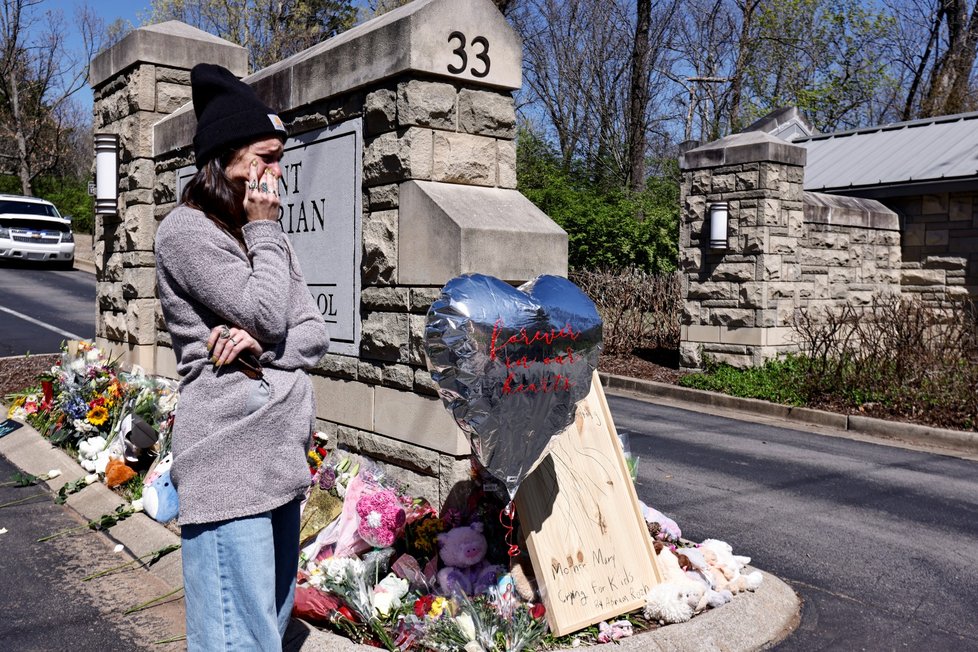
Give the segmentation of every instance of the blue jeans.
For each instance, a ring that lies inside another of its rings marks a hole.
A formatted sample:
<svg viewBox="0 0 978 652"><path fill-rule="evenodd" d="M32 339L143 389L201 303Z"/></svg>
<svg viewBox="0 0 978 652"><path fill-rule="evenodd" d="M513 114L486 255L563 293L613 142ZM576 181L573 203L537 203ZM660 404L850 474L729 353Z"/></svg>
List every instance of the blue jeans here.
<svg viewBox="0 0 978 652"><path fill-rule="evenodd" d="M299 499L271 511L252 516L213 523L185 525L181 528L188 650L192 652L269 651L280 650L293 606L299 547Z"/></svg>

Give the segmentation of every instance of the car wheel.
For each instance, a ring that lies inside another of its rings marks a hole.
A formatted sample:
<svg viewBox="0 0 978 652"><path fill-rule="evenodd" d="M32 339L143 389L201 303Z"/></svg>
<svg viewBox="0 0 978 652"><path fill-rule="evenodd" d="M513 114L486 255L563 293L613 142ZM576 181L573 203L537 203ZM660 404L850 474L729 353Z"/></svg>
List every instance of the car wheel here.
<svg viewBox="0 0 978 652"><path fill-rule="evenodd" d="M57 261L55 264L55 268L60 270L69 271L74 269L74 257L73 259Z"/></svg>

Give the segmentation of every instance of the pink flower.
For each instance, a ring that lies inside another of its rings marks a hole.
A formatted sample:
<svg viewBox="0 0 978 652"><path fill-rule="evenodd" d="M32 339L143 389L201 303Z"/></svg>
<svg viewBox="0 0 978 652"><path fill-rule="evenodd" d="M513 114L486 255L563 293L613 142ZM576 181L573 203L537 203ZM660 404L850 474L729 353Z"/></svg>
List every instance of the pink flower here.
<svg viewBox="0 0 978 652"><path fill-rule="evenodd" d="M360 518L358 532L362 539L374 547L388 547L392 545L405 522L405 513L399 502L396 494L389 490L383 490L378 492L361 496L357 503L357 513Z"/></svg>

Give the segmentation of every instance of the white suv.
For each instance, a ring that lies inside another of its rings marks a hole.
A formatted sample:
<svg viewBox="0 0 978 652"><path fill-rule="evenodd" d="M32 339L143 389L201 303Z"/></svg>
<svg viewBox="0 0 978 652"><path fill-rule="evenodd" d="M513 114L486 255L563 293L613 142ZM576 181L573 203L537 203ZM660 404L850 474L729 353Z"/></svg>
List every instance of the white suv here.
<svg viewBox="0 0 978 652"><path fill-rule="evenodd" d="M39 198L4 194L0 194L0 259L52 262L63 268L73 267L75 247L70 218L62 217L52 203Z"/></svg>

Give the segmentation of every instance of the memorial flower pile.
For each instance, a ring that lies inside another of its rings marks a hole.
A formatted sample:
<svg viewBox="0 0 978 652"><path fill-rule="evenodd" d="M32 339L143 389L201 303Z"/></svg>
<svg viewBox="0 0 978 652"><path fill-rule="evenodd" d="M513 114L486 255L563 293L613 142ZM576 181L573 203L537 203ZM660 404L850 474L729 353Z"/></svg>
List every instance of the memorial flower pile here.
<svg viewBox="0 0 978 652"><path fill-rule="evenodd" d="M120 371L119 364L90 342L76 341L63 344L61 359L49 370L39 376L36 386L6 398L9 402L8 417L27 422L51 442L76 453L79 464L88 472L106 480L110 486L120 484L137 475L137 470L144 470L159 454L167 449L177 397L176 384L171 381L148 376L137 365L128 373ZM136 428L144 435L141 439L129 436Z"/></svg>
<svg viewBox="0 0 978 652"><path fill-rule="evenodd" d="M538 642L547 630L544 606L522 600L515 590L513 579L501 567L480 558L505 561L506 549L501 529L490 525L504 502L479 488L463 510L450 510L440 516L425 500L408 495L401 486L387 478L377 464L365 458L316 451L322 463L314 470L311 485L303 508L300 563L295 612L297 616L335 630L358 642L376 645L389 650L415 650L520 651ZM473 532L487 531L485 554L480 556L479 570L500 569L484 589L470 592L445 589L438 572L446 570L441 547L447 541L445 533L456 528L467 531L476 522Z"/></svg>

